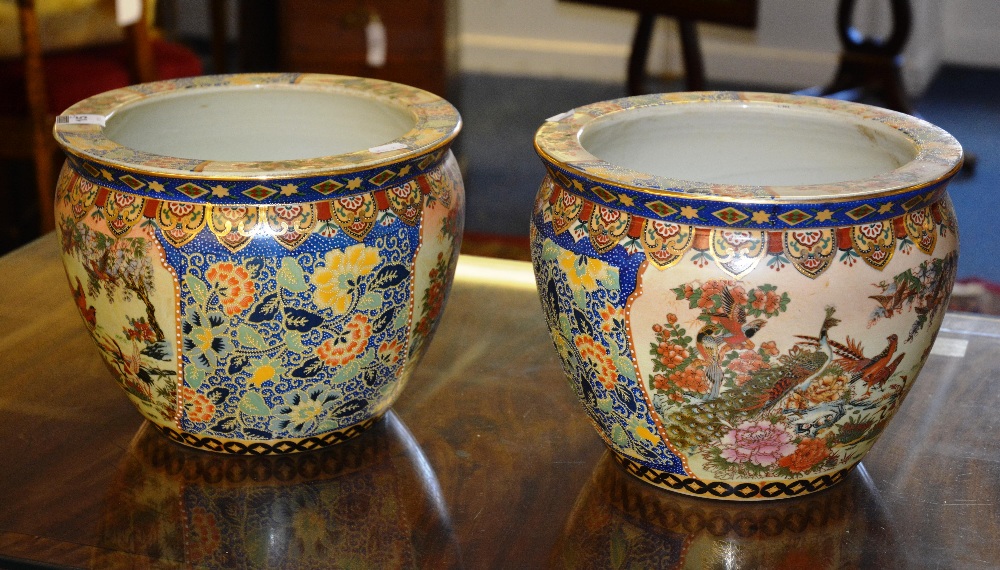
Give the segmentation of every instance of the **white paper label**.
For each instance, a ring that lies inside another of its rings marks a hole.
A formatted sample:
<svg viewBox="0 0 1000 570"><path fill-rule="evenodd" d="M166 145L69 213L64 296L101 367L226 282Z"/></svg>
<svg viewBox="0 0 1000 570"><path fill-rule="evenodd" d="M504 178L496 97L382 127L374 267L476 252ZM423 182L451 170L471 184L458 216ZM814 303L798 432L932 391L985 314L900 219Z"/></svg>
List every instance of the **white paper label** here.
<svg viewBox="0 0 1000 570"><path fill-rule="evenodd" d="M142 4L143 0L115 0L116 20L118 25L123 27L131 25L137 22L142 15Z"/></svg>
<svg viewBox="0 0 1000 570"><path fill-rule="evenodd" d="M90 114L78 114L74 115L61 115L56 118L56 124L95 124L103 127L106 123L106 117L102 115Z"/></svg>
<svg viewBox="0 0 1000 570"><path fill-rule="evenodd" d="M387 36L386 29L380 18L376 13L372 13L367 24L365 29L366 35L366 62L369 67L378 68L385 66L387 57Z"/></svg>
<svg viewBox="0 0 1000 570"><path fill-rule="evenodd" d="M389 143L387 144L369 148L368 151L377 154L399 150L407 149L408 148L405 144L396 142L398 143Z"/></svg>

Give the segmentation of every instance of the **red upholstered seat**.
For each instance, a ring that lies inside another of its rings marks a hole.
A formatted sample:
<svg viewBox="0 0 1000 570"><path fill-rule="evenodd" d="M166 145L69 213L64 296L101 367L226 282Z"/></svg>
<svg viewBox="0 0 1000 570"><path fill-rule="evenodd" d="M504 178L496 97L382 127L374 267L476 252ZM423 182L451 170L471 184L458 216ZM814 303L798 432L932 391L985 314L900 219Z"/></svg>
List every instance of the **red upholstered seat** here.
<svg viewBox="0 0 1000 570"><path fill-rule="evenodd" d="M123 43L69 51L46 53L43 59L43 64L49 111L54 115L59 114L74 103L98 93L132 84L131 57L128 46ZM156 39L151 44L157 79L169 79L200 75L202 71L201 61L195 53L183 46ZM0 61L0 115L12 115L27 116L29 112L24 86L24 64L22 59Z"/></svg>

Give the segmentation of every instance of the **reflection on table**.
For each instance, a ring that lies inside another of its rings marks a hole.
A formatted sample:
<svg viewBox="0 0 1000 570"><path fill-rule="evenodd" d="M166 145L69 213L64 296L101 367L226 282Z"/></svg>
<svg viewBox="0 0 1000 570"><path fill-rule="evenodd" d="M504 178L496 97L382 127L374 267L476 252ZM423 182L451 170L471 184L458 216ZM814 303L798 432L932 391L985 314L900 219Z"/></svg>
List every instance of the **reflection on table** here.
<svg viewBox="0 0 1000 570"><path fill-rule="evenodd" d="M129 563L135 555L197 567L300 568L325 567L386 568L403 567L450 567L458 563L458 551L436 476L413 437L392 411L364 437L312 453L249 457L220 455L184 448L168 440L147 424L140 430L122 460L103 505L98 535L99 551L90 562L95 567L118 567Z"/></svg>
<svg viewBox="0 0 1000 570"><path fill-rule="evenodd" d="M609 453L601 460L580 495L554 551L553 566L563 568L653 568L670 569L693 568L890 568L898 557L897 546L877 489L862 466L854 471L845 480L827 492L787 500L764 503L739 503L703 500L665 492L636 480L619 468Z"/></svg>

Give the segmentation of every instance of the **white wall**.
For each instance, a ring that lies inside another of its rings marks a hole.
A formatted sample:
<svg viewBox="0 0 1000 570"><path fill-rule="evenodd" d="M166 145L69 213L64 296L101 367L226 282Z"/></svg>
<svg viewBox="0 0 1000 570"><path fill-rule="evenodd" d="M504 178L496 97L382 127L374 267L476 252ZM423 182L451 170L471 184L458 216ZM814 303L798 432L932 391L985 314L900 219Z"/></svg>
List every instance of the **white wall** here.
<svg viewBox="0 0 1000 570"><path fill-rule="evenodd" d="M944 8L942 16L945 61L975 66L1000 67L1000 3L995 0L944 0Z"/></svg>
<svg viewBox="0 0 1000 570"><path fill-rule="evenodd" d="M561 3L556 0L458 0L460 66L463 70L623 81L636 16L623 11ZM840 48L835 29L837 1L760 0L758 29L750 31L714 26L700 26L707 77L713 79L768 86L789 90L824 84L834 75ZM1000 66L1000 2L993 0L910 0L913 13L913 28L904 56L903 78L908 90L915 95L924 89L943 62ZM675 74L680 71L679 46L674 25L666 18L659 18L650 55L649 72ZM892 21L885 0L863 0L857 3L854 23L870 35L885 35Z"/></svg>
<svg viewBox="0 0 1000 570"><path fill-rule="evenodd" d="M623 80L632 34L637 18L634 14L624 11L562 3L552 0L458 0L459 66L464 70L516 74L538 75L616 81ZM663 45L666 35L662 30L669 22L658 23L655 44L651 52L651 65L663 69L668 52Z"/></svg>

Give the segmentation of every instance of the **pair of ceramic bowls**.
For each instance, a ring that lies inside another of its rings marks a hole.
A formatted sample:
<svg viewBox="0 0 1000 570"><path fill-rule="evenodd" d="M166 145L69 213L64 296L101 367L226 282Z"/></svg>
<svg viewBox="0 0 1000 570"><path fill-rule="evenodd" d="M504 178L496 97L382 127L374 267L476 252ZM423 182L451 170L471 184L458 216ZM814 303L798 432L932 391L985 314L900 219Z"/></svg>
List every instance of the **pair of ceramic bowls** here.
<svg viewBox="0 0 1000 570"><path fill-rule="evenodd" d="M822 489L840 480L867 451L901 403L932 347L954 281L958 244L956 220L944 187L962 163L961 147L949 134L919 119L868 106L796 96L747 93L683 93L627 98L584 106L545 121L534 142L546 169L531 220L532 258L544 315L567 376L602 437L626 470L654 484L685 493L722 498L757 499L787 497ZM441 98L414 88L378 80L311 74L265 74L199 77L140 85L105 93L75 104L56 120L55 135L68 157L57 187L56 217L70 289L102 356L137 409L168 438L200 449L254 455L303 451L343 441L364 431L387 412L419 360L440 318L458 258L464 219L464 190L450 146L461 126L457 110Z"/></svg>

